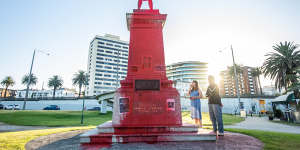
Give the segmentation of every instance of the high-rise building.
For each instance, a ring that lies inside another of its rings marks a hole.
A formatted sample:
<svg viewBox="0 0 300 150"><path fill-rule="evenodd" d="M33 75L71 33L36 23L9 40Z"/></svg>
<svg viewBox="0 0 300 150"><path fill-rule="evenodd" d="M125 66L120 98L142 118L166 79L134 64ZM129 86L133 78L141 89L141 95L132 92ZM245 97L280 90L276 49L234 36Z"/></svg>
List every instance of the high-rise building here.
<svg viewBox="0 0 300 150"><path fill-rule="evenodd" d="M126 79L127 71L128 58L129 46L129 42L121 40L119 36L107 34L103 36L97 36L90 42L90 46L88 56L88 67L87 71L89 78L88 85L86 88L86 95L91 96L98 95L107 92L116 90L120 85L120 80Z"/></svg>
<svg viewBox="0 0 300 150"><path fill-rule="evenodd" d="M167 76L169 80L178 81L182 81L191 83L194 80L198 81L200 88L205 92L208 84L207 77L208 79L208 63L197 61L183 61L185 62L180 62L169 65L168 65L166 70L167 72Z"/></svg>
<svg viewBox="0 0 300 150"><path fill-rule="evenodd" d="M238 73L237 74L239 82L239 87L240 95L255 95L260 94L258 82L258 78L253 76L252 75L252 70L256 68L245 66L241 66L241 71ZM231 75L230 72L230 67L228 67L227 70L222 71L220 74L221 78L220 83L220 95L225 96L236 96L237 94L237 89L236 87L234 75Z"/></svg>

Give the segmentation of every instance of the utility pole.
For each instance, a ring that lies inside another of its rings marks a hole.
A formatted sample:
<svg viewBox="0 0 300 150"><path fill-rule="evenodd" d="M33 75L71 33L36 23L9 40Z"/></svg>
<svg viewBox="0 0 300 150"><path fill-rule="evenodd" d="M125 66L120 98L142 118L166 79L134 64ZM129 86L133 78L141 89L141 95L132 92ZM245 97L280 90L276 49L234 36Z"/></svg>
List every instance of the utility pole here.
<svg viewBox="0 0 300 150"><path fill-rule="evenodd" d="M31 82L32 72L33 65L35 56L36 50L34 50L33 57L32 56L32 61L29 74L27 86L25 97L23 105L23 110L27 109L26 108L26 102L28 98L29 88Z"/></svg>
<svg viewBox="0 0 300 150"><path fill-rule="evenodd" d="M116 83L116 91L118 89L119 85L119 69L121 69L120 66L120 60L121 62L120 55L120 51L118 48L117 54L118 52L117 59L118 57L117 62L118 60L117 65L117 70Z"/></svg>
<svg viewBox="0 0 300 150"><path fill-rule="evenodd" d="M235 77L235 82L237 95L239 104L239 109L241 109L240 93L239 86L239 80L238 79L236 66L234 54L232 45L231 44L231 49L232 55L233 65Z"/></svg>

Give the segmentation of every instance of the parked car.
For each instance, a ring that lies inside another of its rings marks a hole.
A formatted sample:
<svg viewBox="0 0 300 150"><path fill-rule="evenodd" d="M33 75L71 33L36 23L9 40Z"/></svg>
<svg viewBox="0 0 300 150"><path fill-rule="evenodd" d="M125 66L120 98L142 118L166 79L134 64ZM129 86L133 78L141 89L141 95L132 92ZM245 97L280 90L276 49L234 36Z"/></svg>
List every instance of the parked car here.
<svg viewBox="0 0 300 150"><path fill-rule="evenodd" d="M45 110L60 110L60 107L57 105L52 105L48 106L42 109Z"/></svg>
<svg viewBox="0 0 300 150"><path fill-rule="evenodd" d="M100 111L102 109L99 107L94 107L92 108L87 110L90 111Z"/></svg>
<svg viewBox="0 0 300 150"><path fill-rule="evenodd" d="M4 109L4 105L2 104L0 104L0 109Z"/></svg>
<svg viewBox="0 0 300 150"><path fill-rule="evenodd" d="M4 106L4 109L7 110L20 110L20 106L16 104L14 104L10 105Z"/></svg>

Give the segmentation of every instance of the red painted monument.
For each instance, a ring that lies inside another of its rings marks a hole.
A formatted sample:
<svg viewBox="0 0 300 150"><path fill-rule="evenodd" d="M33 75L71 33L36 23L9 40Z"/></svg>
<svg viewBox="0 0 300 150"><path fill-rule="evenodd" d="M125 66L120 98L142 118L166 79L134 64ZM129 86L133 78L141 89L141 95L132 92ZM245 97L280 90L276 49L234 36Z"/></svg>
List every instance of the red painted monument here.
<svg viewBox="0 0 300 150"><path fill-rule="evenodd" d="M216 140L216 136L205 130L198 132L198 128L193 125L182 125L180 98L178 91L172 87L173 82L167 79L166 72L164 52L163 35L162 31L166 20L167 14L160 14L159 10L153 9L152 0L138 0L138 8L127 14L127 25L130 32L130 43L128 63L128 70L126 79L121 82L121 87L116 92L113 110L113 118L112 122L108 122L101 125L96 129L88 132L81 136L81 141L82 145L95 145L103 143L116 143L139 142L156 142L179 141L189 141ZM141 9L142 1L148 1L149 9Z"/></svg>

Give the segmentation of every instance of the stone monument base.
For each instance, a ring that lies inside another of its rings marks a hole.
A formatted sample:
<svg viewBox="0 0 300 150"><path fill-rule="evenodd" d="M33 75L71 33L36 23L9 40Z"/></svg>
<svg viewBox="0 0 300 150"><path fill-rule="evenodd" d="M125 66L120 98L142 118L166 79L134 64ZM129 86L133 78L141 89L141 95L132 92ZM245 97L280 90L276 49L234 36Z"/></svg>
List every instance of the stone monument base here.
<svg viewBox="0 0 300 150"><path fill-rule="evenodd" d="M111 122L107 122L102 124L95 129L89 131L85 133L80 136L80 141L81 145L95 145L100 144L123 143L147 142L151 143L160 142L174 142L179 141L183 142L198 141L216 141L216 135L210 130L203 129L199 129L194 125L185 124L185 125L178 127L113 127Z"/></svg>

